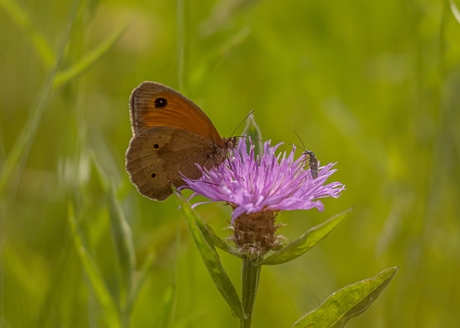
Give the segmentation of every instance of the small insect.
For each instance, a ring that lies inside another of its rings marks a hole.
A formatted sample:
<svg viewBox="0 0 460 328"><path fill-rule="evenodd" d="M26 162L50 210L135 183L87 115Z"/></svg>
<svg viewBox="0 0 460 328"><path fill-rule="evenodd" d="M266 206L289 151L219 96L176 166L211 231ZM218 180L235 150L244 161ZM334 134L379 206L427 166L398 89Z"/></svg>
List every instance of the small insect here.
<svg viewBox="0 0 460 328"><path fill-rule="evenodd" d="M303 156L305 156L306 162L305 170L309 168L313 179L315 179L318 177L318 163L317 158L314 152L306 149L304 144L299 135L293 130L293 131L299 139L303 147L304 153L303 151Z"/></svg>
<svg viewBox="0 0 460 328"><path fill-rule="evenodd" d="M313 152L309 150L305 150L303 153L304 157L305 155L307 160L308 160L308 164L307 164L310 169L313 179L316 179L318 175L318 164L316 156Z"/></svg>

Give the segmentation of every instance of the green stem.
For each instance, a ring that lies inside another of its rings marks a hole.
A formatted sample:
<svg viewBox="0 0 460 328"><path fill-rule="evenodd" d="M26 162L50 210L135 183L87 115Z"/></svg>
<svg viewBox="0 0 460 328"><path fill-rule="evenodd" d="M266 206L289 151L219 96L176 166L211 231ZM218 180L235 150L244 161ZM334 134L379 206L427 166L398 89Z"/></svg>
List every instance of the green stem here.
<svg viewBox="0 0 460 328"><path fill-rule="evenodd" d="M255 261L246 255L242 260L242 302L244 313L248 316L240 321L240 328L250 328L251 326L252 316L258 287L260 275L260 266L254 266Z"/></svg>

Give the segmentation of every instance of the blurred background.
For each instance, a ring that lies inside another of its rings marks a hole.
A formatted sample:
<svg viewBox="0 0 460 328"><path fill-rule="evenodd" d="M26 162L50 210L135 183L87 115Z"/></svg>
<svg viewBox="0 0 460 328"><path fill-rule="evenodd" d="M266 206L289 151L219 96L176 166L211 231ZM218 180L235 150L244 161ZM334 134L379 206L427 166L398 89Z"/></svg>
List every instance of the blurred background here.
<svg viewBox="0 0 460 328"><path fill-rule="evenodd" d="M254 327L289 327L301 316L319 306L326 297L343 286L374 276L388 267L401 266L397 276L366 313L350 321L348 327L459 327L460 283L460 41L460 1L423 0L325 1L164 0L96 0L66 1L0 0L0 239L0 327L114 327L131 323L131 327L237 327L237 322L211 280L190 237L174 197L162 202L151 201L138 194L124 169L124 154L131 136L128 107L129 93L144 80L159 81L183 92L206 112L222 135L227 137L252 109L264 137L274 143L299 144L293 128L322 163L337 162L333 180L347 185L340 199L325 199L325 210L281 212L282 233L291 240L335 214L354 205L355 211L325 240L302 257L283 265L263 268L254 317ZM221 236L227 236L230 210L218 203L197 207L200 214ZM240 287L240 262L222 252L221 258L235 286Z"/></svg>

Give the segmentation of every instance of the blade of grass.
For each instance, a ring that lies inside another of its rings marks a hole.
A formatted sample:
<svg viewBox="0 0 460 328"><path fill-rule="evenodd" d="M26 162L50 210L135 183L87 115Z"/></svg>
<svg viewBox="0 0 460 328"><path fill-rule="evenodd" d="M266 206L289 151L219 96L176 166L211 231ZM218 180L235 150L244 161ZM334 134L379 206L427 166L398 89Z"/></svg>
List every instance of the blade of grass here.
<svg viewBox="0 0 460 328"><path fill-rule="evenodd" d="M456 5L453 0L449 0L450 8L454 17L457 21L459 24L460 22L460 11Z"/></svg>
<svg viewBox="0 0 460 328"><path fill-rule="evenodd" d="M17 26L21 29L25 31L33 45L36 51L41 58L46 68L50 68L55 62L55 56L51 47L42 34L38 31L37 27L33 25L32 21L27 13L20 5L20 4L13 0L0 0L0 4Z"/></svg>
<svg viewBox="0 0 460 328"><path fill-rule="evenodd" d="M77 227L77 222L74 213L73 206L69 206L69 211L68 220L73 237L73 241L75 249L81 261L81 263L93 290L99 302L103 309L104 317L107 322L107 327L122 327L120 317L117 308L105 283L104 278L84 246Z"/></svg>
<svg viewBox="0 0 460 328"><path fill-rule="evenodd" d="M153 252L150 252L147 257L145 261L135 282L133 282L132 287L130 291L125 311L127 315L130 315L135 304L142 289L147 281L150 272L152 267L155 256Z"/></svg>
<svg viewBox="0 0 460 328"><path fill-rule="evenodd" d="M132 275L136 266L135 259L134 244L131 229L126 220L118 202L116 199L113 187L110 193L110 198L109 203L111 228L116 249L121 275L122 275L123 293L121 300L121 309L126 308L130 291L132 287Z"/></svg>
<svg viewBox="0 0 460 328"><path fill-rule="evenodd" d="M172 285L167 288L163 295L162 301L160 307L161 308L160 315L155 325L157 327L166 328L171 326L171 315L173 311L175 300L175 292L176 286L174 282ZM173 327L177 327L177 323L175 323Z"/></svg>
<svg viewBox="0 0 460 328"><path fill-rule="evenodd" d="M54 79L58 71L63 55L65 47L69 39L70 32L74 24L80 2L80 0L75 0L70 12L67 29L64 34L58 50L55 63L46 80L43 86L37 106L33 110L27 122L22 130L11 151L5 159L0 176L0 198L5 195L5 189L8 183L15 177L19 178L20 174L15 175L13 171L21 172L28 155L41 118L50 98ZM15 195L15 190L8 193L8 201L5 196L2 205L2 212L7 214L7 208ZM4 221L0 221L0 225L4 225ZM3 234L0 234L0 243L2 238ZM0 231L3 231L2 226L0 226Z"/></svg>
<svg viewBox="0 0 460 328"><path fill-rule="evenodd" d="M110 223L116 257L117 269L120 276L120 302L119 306L123 320L124 327L129 326L130 314L132 307L131 300L133 288L132 284L134 283L133 275L136 268L136 261L134 247L134 243L131 228L126 220L120 205L116 197L115 188L100 164L97 157L93 152L92 160L96 168L102 188L107 196L108 207L110 212ZM153 261L153 257L147 260Z"/></svg>
<svg viewBox="0 0 460 328"><path fill-rule="evenodd" d="M63 71L58 73L54 81L53 86L54 88L58 88L68 82L77 77L83 73L93 65L107 53L115 44L121 37L125 31L128 26L130 22L126 22L126 23L116 30L108 39L93 50L87 54L78 62L71 67Z"/></svg>
<svg viewBox="0 0 460 328"><path fill-rule="evenodd" d="M186 67L185 59L185 55L186 51L188 38L186 36L187 31L185 27L186 23L186 4L184 0L177 0L176 4L177 10L176 18L177 28L177 48L178 80L178 84L180 92L186 93L187 90L184 90L184 87L186 87L184 79Z"/></svg>

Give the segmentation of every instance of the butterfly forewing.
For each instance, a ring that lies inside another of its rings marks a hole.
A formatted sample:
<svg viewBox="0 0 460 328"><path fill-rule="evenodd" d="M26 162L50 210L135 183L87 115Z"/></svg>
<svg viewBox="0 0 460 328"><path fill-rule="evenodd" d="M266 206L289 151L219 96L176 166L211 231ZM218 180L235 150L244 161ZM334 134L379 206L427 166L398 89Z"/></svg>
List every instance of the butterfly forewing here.
<svg viewBox="0 0 460 328"><path fill-rule="evenodd" d="M201 109L191 101L176 91L164 85L154 82L144 82L132 92L130 102L131 118L134 135L139 135L143 132L155 126L166 126L192 132L209 139L213 144L222 145L222 139L211 121Z"/></svg>

